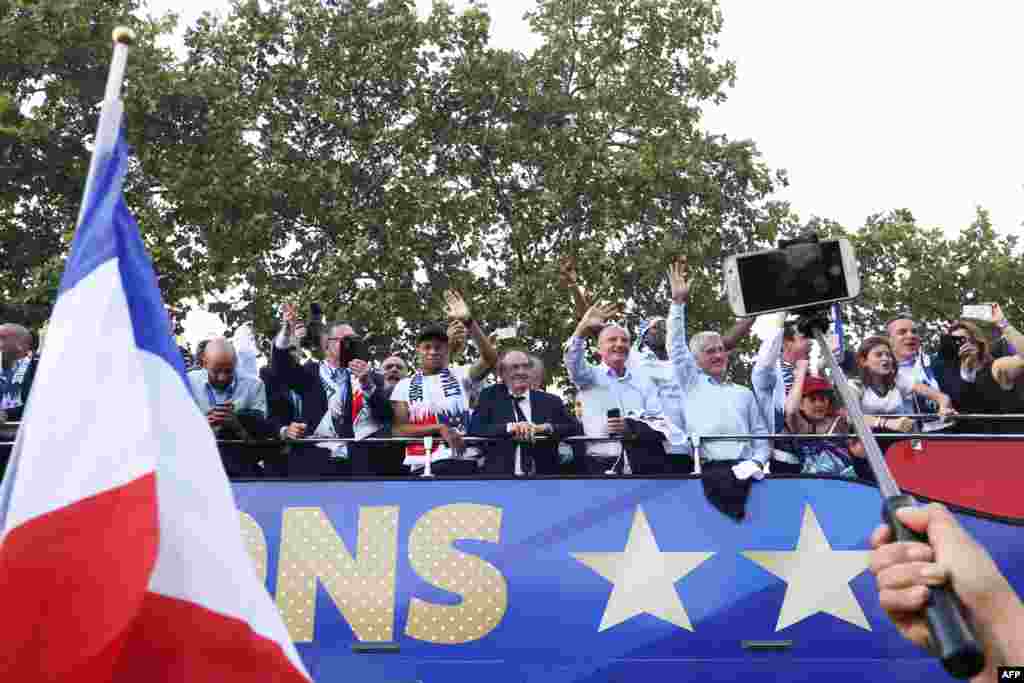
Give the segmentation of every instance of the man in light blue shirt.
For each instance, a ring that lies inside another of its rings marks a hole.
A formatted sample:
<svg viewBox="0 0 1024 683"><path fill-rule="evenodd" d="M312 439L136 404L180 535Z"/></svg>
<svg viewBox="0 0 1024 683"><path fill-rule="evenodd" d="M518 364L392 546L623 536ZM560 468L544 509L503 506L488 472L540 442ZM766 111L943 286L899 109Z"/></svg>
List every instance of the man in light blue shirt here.
<svg viewBox="0 0 1024 683"><path fill-rule="evenodd" d="M236 373L237 355L231 342L223 338L210 340L205 349L205 368L187 373L193 397L217 438L224 440L243 440L267 438L272 434L267 418L267 401L264 383L258 378ZM222 461L229 476L238 477L260 476L261 472L257 462L260 458L260 451L245 448L238 445L222 444L220 448Z"/></svg>
<svg viewBox="0 0 1024 683"><path fill-rule="evenodd" d="M793 323L786 324L786 312L773 316L773 332L762 343L755 361L751 377L753 389L767 424L772 431L779 433L786 431L784 412L785 401L794 381L796 362L810 358L811 340L797 331ZM795 444L789 441L776 442L773 453L772 473L800 474L802 467Z"/></svg>
<svg viewBox="0 0 1024 683"><path fill-rule="evenodd" d="M582 421L585 435L592 437L622 436L627 445L628 463L633 473L642 474L666 472L667 461L661 440L667 437L672 441L682 443L683 434L666 419L659 396L658 388L645 373L633 373L627 365L630 348L629 334L620 326L604 322L616 313L615 307L597 304L591 307L579 322L575 332L566 345L564 360L570 380L578 387L583 409ZM593 475L612 471L628 473L627 460L623 458L623 442L589 442L586 449L585 470ZM601 363L595 366L585 360L585 339L596 334Z"/></svg>
<svg viewBox="0 0 1024 683"><path fill-rule="evenodd" d="M719 334L712 332L699 332L688 344L685 327L685 306L689 292L685 261L679 260L670 271L672 303L668 320L671 358L681 390L689 432L703 437L718 434L744 434L765 435L770 432L752 390L725 380L729 356ZM770 457L770 444L767 439L738 441L720 441L701 443L701 461L722 465L731 465L738 479L763 478L763 467Z"/></svg>

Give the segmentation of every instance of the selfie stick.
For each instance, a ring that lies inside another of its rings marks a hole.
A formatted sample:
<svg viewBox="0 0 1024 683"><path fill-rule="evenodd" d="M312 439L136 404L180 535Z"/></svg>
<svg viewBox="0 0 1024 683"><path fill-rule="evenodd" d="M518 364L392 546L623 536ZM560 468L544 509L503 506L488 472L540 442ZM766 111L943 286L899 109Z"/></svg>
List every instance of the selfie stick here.
<svg viewBox="0 0 1024 683"><path fill-rule="evenodd" d="M947 672L956 678L967 679L981 672L985 663L984 653L964 616L963 605L948 585L930 587L925 610L928 625L937 654ZM867 459L883 498L883 518L893 531L894 541L916 541L928 544L927 536L910 530L897 519L894 513L901 508L917 506L917 502L913 497L902 493L892 475L873 433L868 429L859 401L839 364L829 351L822 354L826 358L836 387L848 412L849 418L865 448ZM823 349L828 349L825 336L829 322L827 309L803 311L796 327L803 334L816 339Z"/></svg>

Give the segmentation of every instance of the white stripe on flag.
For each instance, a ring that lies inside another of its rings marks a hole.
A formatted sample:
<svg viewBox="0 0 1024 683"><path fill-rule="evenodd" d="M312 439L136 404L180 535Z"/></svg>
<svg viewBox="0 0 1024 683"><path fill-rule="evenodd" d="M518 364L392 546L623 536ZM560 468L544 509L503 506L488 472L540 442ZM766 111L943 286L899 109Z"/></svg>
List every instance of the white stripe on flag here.
<svg viewBox="0 0 1024 683"><path fill-rule="evenodd" d="M63 293L57 301L47 335L46 351L41 357L16 447L17 466L4 532L31 519L134 480L155 469L155 453L160 439L154 431L154 417L160 406L147 395L139 354L125 353L125 349L136 349L131 322L116 259L100 266L75 287Z"/></svg>

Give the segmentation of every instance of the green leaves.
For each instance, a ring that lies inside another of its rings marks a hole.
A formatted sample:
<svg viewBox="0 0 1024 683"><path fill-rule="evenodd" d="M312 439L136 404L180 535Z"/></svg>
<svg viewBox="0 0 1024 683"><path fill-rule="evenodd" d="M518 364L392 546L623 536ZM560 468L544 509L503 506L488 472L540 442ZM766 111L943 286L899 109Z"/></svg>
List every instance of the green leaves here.
<svg viewBox="0 0 1024 683"><path fill-rule="evenodd" d="M207 14L186 31L183 62L154 44L174 28L174 17L130 21L141 38L130 56L126 90L126 125L135 156L125 191L154 255L167 302L230 291L234 297L222 306L230 325L254 319L257 329L271 330L275 306L283 299L322 303L330 316L353 321L365 331L409 342L409 331L442 316L441 291L460 288L487 330L516 323L526 344L552 362L575 323L571 296L558 285L558 262L573 259L582 285L596 296L625 302L627 323L666 313L665 267L680 253L688 255L694 284L690 317L694 328L726 329L732 322L720 285L723 256L766 246L801 228L789 206L769 199L788 179L765 164L754 143L705 131L700 122L702 106L724 100L736 66L715 56L722 18L717 3L706 0L539 0L529 19L542 44L530 55L489 46L490 17L481 3L458 12L441 1L421 20L412 0L236 0L224 20ZM88 0L65 4L19 2L0 19L0 145L0 289L7 301L51 303L78 207L110 51L110 28L138 12L139 5ZM854 331L871 330L892 307L915 306L923 320L951 316L963 297L1003 302L1009 316L1016 312L1016 241L997 236L983 215L956 240L916 225L908 212L893 212L849 233L862 255L866 294L850 308ZM834 222L814 221L822 234L848 234Z"/></svg>

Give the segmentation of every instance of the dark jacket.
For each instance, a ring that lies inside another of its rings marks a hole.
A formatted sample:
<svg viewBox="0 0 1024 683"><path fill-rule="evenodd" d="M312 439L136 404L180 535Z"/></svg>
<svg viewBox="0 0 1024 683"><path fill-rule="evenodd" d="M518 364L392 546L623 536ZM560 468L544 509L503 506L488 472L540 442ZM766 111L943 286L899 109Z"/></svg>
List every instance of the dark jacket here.
<svg viewBox="0 0 1024 683"><path fill-rule="evenodd" d="M274 346L271 358L271 372L279 386L286 390L294 390L302 399L302 412L294 421L305 423L307 436L314 432L328 409L328 397L320 379L318 362L310 361L300 366L287 349L280 349ZM305 444L291 444L286 460L286 476L303 478L349 474L350 465L345 461L332 458L328 450ZM353 437L351 410L352 392L349 390L343 412L344 420L338 424L339 434L343 439Z"/></svg>
<svg viewBox="0 0 1024 683"><path fill-rule="evenodd" d="M484 472L491 474L514 474L515 446L522 445L522 454L532 456L539 474L559 474L558 439L583 434L579 423L569 415L561 399L552 394L539 391L529 391L531 421L535 424L552 424L555 437L532 444L517 444L508 433L507 424L519 421L516 416L514 404L507 385L501 383L484 389L472 418L468 432L470 436L496 437L502 440L484 445L485 461Z"/></svg>
<svg viewBox="0 0 1024 683"><path fill-rule="evenodd" d="M29 364L20 389L20 393L22 405L16 408L11 408L6 411L8 421L17 422L22 419L24 408L27 403L31 388L38 365L38 357L33 357Z"/></svg>

